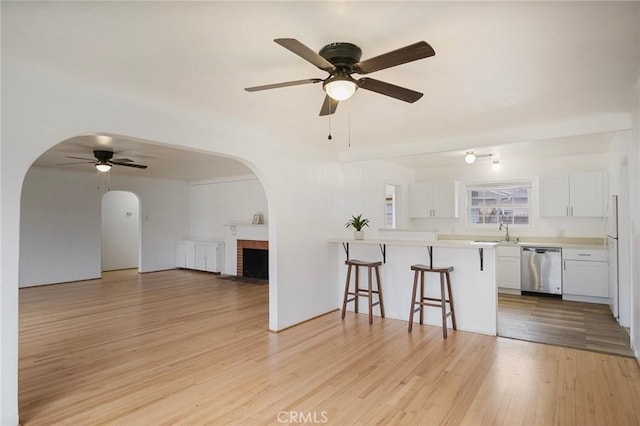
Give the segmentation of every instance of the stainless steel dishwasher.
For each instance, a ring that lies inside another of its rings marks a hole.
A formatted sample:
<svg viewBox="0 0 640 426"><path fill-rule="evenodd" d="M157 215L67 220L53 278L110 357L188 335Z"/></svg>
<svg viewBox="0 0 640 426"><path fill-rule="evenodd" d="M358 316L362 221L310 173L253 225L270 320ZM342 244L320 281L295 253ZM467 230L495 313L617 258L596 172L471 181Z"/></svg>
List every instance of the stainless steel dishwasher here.
<svg viewBox="0 0 640 426"><path fill-rule="evenodd" d="M525 246L521 248L521 290L524 292L530 292L562 295L562 261L561 248L551 247L533 247Z"/></svg>

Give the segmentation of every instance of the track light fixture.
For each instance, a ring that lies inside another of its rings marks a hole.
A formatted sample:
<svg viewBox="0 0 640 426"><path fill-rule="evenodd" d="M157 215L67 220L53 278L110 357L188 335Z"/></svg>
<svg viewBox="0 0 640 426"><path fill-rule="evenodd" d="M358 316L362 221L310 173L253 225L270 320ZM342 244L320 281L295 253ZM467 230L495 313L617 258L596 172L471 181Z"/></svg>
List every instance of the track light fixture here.
<svg viewBox="0 0 640 426"><path fill-rule="evenodd" d="M477 158L488 157L493 157L492 166L492 170L496 171L500 170L501 165L499 159L495 158L496 157L494 153L486 154L476 154L472 151L467 151L464 160L467 164L474 164Z"/></svg>
<svg viewBox="0 0 640 426"><path fill-rule="evenodd" d="M467 164L473 164L476 160L476 155L472 152L474 151L468 151L465 156L464 159Z"/></svg>

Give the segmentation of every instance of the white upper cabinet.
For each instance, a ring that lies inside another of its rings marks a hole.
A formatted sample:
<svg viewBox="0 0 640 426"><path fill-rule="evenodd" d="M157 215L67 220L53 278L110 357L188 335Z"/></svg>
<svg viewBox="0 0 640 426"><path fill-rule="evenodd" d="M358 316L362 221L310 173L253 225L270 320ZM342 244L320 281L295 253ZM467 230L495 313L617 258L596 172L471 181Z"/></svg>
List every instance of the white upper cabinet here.
<svg viewBox="0 0 640 426"><path fill-rule="evenodd" d="M603 172L585 172L566 175L540 178L540 216L545 217L604 217L604 187L605 181Z"/></svg>
<svg viewBox="0 0 640 426"><path fill-rule="evenodd" d="M458 187L459 185L457 181L449 182L427 183L418 183L410 184L409 189L410 218L425 218L429 217L436 218L456 218L459 216L458 209Z"/></svg>

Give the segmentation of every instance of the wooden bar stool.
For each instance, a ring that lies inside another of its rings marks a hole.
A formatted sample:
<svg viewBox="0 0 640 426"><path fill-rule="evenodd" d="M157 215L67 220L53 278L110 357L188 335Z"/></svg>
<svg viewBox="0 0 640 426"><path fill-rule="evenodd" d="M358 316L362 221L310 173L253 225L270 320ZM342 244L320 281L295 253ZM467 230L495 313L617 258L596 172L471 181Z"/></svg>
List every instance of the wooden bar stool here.
<svg viewBox="0 0 640 426"><path fill-rule="evenodd" d="M411 270L415 270L408 330L411 333L414 319L414 314L419 311L420 313L420 324L423 324L424 316L423 312L424 306L440 307L442 311L442 317L443 337L447 339L447 325L446 320L448 316L451 316L453 329L457 329L456 321L453 298L451 288L450 272L455 268L451 267L432 267L419 264L411 265ZM424 287L425 277L425 272L439 273L440 277L440 298L425 297ZM420 299L416 302L416 298L418 279L418 275L420 275ZM448 314L446 311L446 303L449 303L450 308ZM448 296L447 300L445 293L445 277Z"/></svg>
<svg viewBox="0 0 640 426"><path fill-rule="evenodd" d="M344 295L342 313L342 319L345 318L347 302L355 301L355 312L358 313L359 306L358 297L367 297L369 301L369 324L373 324L373 307L379 304L380 308L381 317L385 317L381 282L379 268L383 262L369 262L353 259L351 260L346 260L344 264L348 266ZM360 267L366 267L368 270L368 288L360 288L359 275L359 271ZM350 286L351 271L355 265L355 288L352 293L349 288ZM372 269L375 269L377 285L377 290L372 290ZM378 297L378 301L373 304L373 296L374 292ZM349 299L350 294L353 298Z"/></svg>

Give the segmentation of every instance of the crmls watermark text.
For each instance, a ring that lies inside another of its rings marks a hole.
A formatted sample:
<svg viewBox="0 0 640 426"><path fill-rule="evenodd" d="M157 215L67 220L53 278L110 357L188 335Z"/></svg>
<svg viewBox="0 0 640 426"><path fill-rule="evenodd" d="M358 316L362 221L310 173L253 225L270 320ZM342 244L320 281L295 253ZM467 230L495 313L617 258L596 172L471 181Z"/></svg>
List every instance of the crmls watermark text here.
<svg viewBox="0 0 640 426"><path fill-rule="evenodd" d="M310 411L306 412L302 411L280 411L277 415L277 422L285 424L326 424L328 421L328 416L326 411Z"/></svg>

